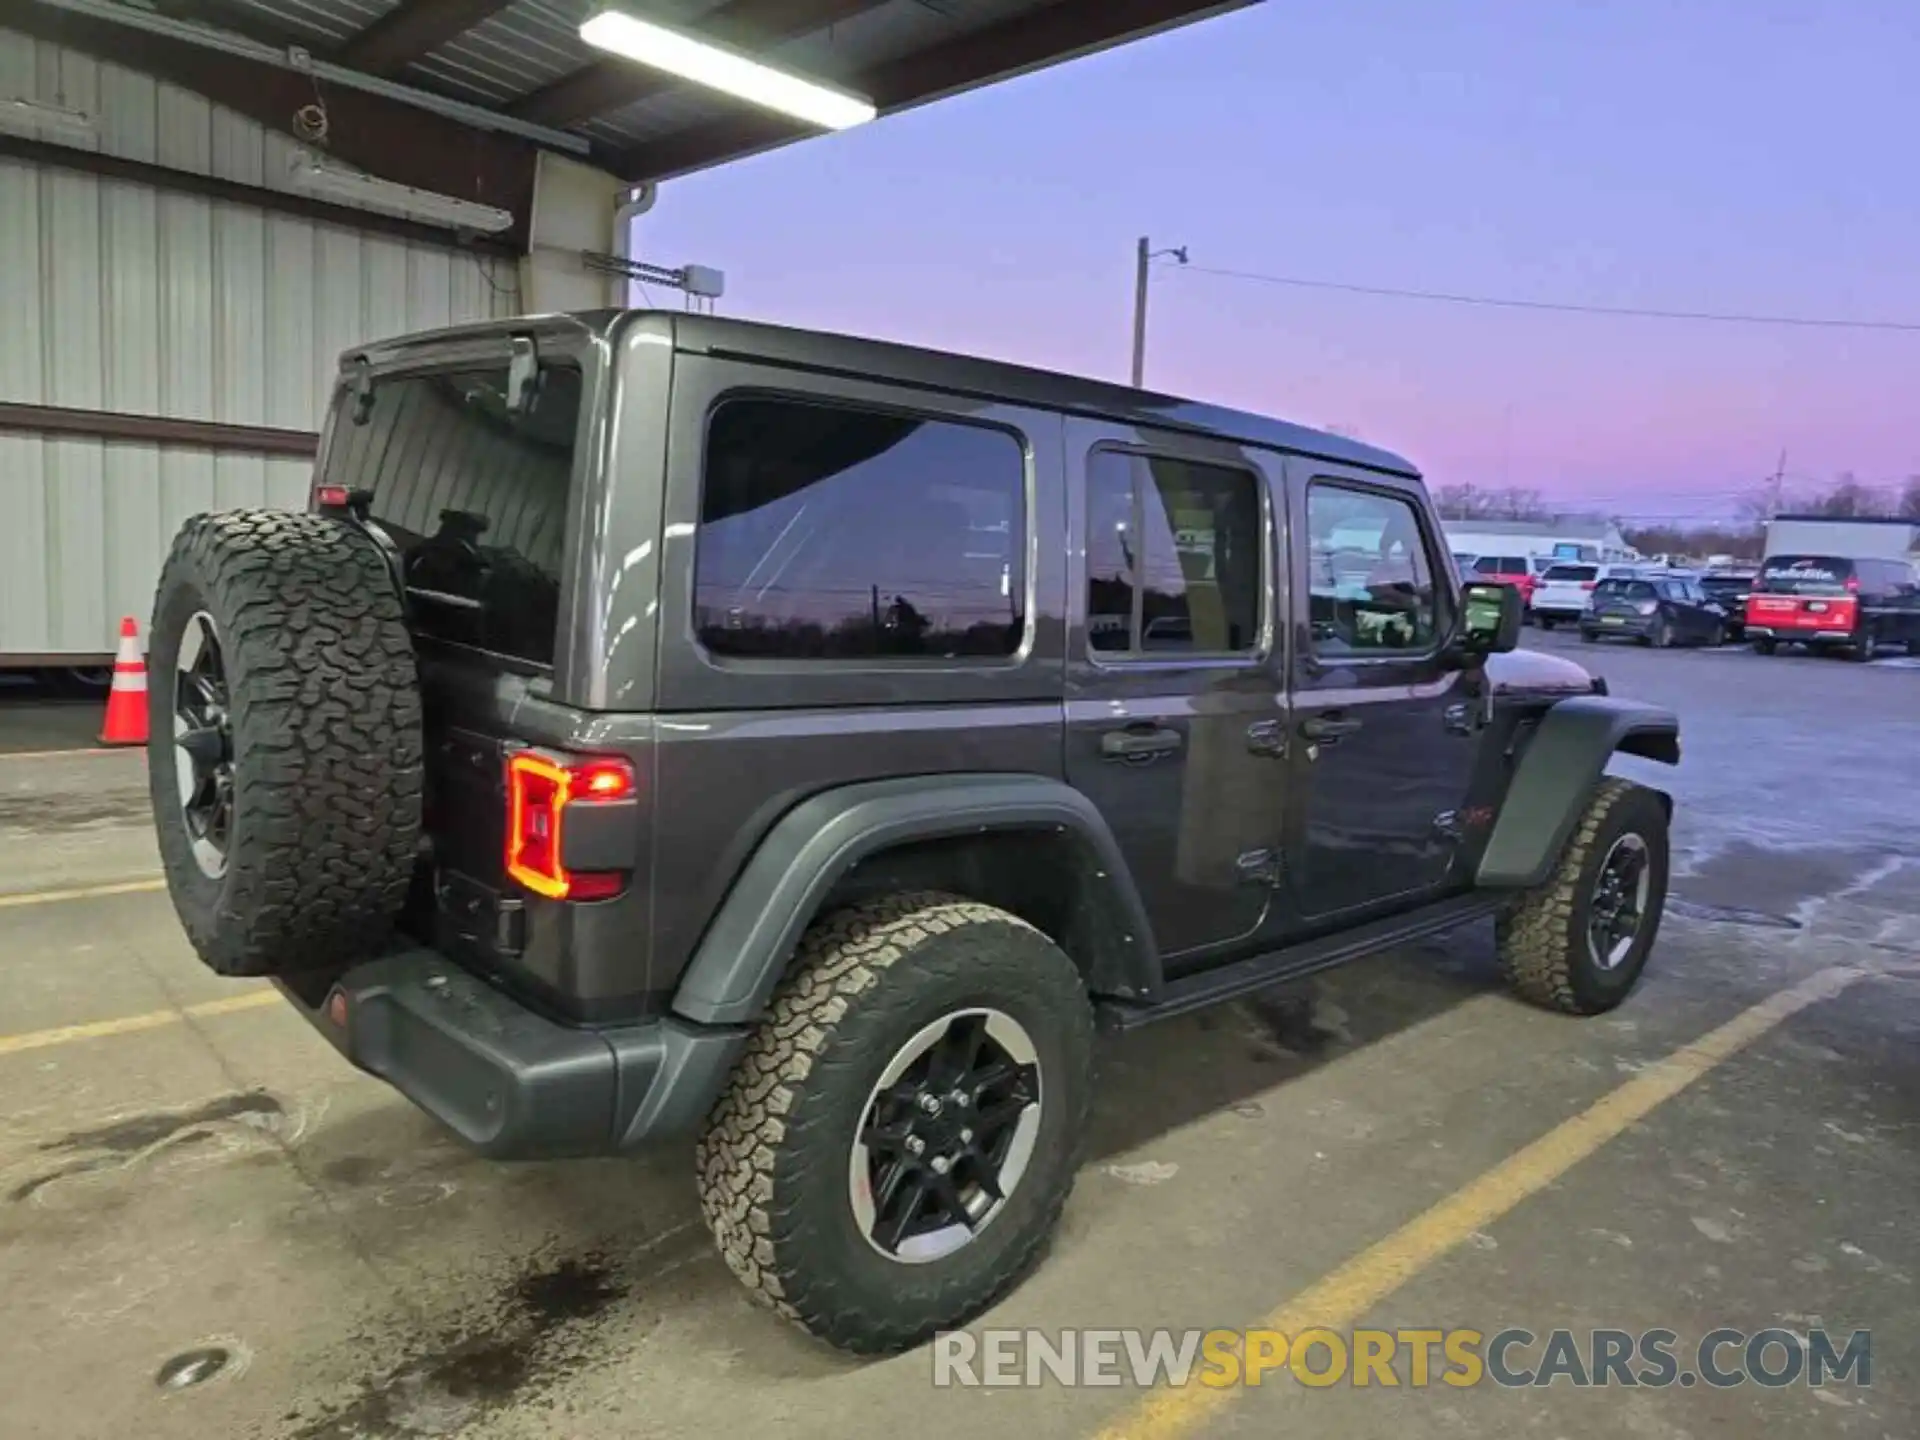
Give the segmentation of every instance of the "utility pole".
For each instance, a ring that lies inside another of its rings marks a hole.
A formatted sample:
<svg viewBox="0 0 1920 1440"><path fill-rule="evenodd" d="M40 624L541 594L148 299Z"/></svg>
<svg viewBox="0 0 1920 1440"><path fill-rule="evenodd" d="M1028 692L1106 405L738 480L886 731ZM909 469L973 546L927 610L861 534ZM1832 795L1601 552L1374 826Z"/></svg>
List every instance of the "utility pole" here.
<svg viewBox="0 0 1920 1440"><path fill-rule="evenodd" d="M1787 454L1784 446L1780 453L1778 464L1775 473L1771 478L1768 517L1770 519L1778 515L1782 507L1785 469Z"/></svg>
<svg viewBox="0 0 1920 1440"><path fill-rule="evenodd" d="M1173 256L1182 266L1189 262L1185 246L1153 251L1148 237L1142 236L1137 240L1131 378L1133 388L1142 388L1144 383L1146 335L1150 267L1153 260L1162 256Z"/></svg>

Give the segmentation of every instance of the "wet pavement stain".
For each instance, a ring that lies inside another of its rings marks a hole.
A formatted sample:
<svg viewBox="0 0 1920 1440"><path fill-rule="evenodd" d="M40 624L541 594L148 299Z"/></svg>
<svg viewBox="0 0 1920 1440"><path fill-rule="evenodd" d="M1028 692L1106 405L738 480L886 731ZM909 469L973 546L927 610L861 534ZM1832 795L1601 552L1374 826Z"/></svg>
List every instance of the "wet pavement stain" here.
<svg viewBox="0 0 1920 1440"><path fill-rule="evenodd" d="M91 798L68 791L56 798L35 793L0 795L0 829L15 829L36 834L49 834L97 826L139 823L149 820L151 802L145 791Z"/></svg>
<svg viewBox="0 0 1920 1440"><path fill-rule="evenodd" d="M1312 996L1298 994L1257 995L1243 1002L1245 1009L1258 1023L1263 1033L1251 1054L1253 1059L1263 1062L1316 1057L1327 1051L1339 1038L1335 1032L1316 1023L1316 1006Z"/></svg>
<svg viewBox="0 0 1920 1440"><path fill-rule="evenodd" d="M75 1131L41 1143L37 1148L41 1152L76 1156L16 1185L6 1193L8 1203L22 1203L50 1184L72 1177L121 1167L160 1150L203 1144L216 1138L207 1127L225 1121L257 1116L277 1118L285 1114L280 1101L262 1091L222 1096L190 1110L150 1112L121 1118L104 1126Z"/></svg>
<svg viewBox="0 0 1920 1440"><path fill-rule="evenodd" d="M386 1162L365 1155L348 1155L328 1162L320 1168L323 1178L343 1186L358 1187L371 1184L383 1176L387 1167Z"/></svg>
<svg viewBox="0 0 1920 1440"><path fill-rule="evenodd" d="M284 1440L395 1440L409 1436L458 1434L488 1412L542 1391L588 1364L592 1352L582 1327L620 1301L628 1293L609 1262L598 1256L583 1256L528 1270L507 1287L491 1320L478 1318L444 1336L436 1346L365 1384L357 1396L341 1405L287 1417L295 1426Z"/></svg>
<svg viewBox="0 0 1920 1440"><path fill-rule="evenodd" d="M1666 913L1673 916L1708 923L1720 923L1779 929L1800 930L1803 923L1792 917L1739 907L1712 905L1670 896L1665 905Z"/></svg>
<svg viewBox="0 0 1920 1440"><path fill-rule="evenodd" d="M190 1110L152 1112L126 1117L97 1128L75 1131L38 1145L42 1152L71 1152L85 1150L101 1150L122 1154L144 1151L182 1131L247 1115L282 1116L285 1110L278 1100L265 1092L255 1091L222 1096Z"/></svg>
<svg viewBox="0 0 1920 1440"><path fill-rule="evenodd" d="M72 1161L26 1180L9 1191L7 1197L9 1203L19 1203L30 1199L36 1192L57 1181L75 1176L116 1168L129 1163L128 1158L122 1154L110 1153L89 1156ZM155 1143L173 1148L204 1143L213 1138L213 1134L205 1129L173 1133ZM134 1151L134 1156L144 1152Z"/></svg>

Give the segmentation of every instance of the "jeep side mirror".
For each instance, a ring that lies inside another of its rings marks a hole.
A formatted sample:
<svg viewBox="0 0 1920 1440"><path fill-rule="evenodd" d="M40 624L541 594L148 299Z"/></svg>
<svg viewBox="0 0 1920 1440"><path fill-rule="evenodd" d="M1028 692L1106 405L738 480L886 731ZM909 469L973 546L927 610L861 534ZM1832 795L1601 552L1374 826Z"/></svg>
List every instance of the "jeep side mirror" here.
<svg viewBox="0 0 1920 1440"><path fill-rule="evenodd" d="M1458 647L1469 655L1478 656L1511 651L1517 647L1523 623L1523 602L1518 588L1504 584L1469 582L1461 587L1461 615L1457 636Z"/></svg>

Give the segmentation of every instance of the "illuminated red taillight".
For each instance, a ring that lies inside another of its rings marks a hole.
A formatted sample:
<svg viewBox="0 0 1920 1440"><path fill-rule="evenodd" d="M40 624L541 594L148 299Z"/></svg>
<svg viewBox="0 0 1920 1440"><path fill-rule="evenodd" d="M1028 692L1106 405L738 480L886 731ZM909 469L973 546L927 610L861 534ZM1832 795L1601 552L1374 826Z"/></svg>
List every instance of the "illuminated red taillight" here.
<svg viewBox="0 0 1920 1440"><path fill-rule="evenodd" d="M1860 587L1860 583L1857 576L1848 576L1844 582L1844 588L1851 593L1857 593Z"/></svg>
<svg viewBox="0 0 1920 1440"><path fill-rule="evenodd" d="M581 901L608 899L620 893L627 881L621 872L569 872L563 861L563 836L569 809L631 799L636 791L636 778L630 763L616 759L566 760L530 749L510 755L507 762L508 813L506 839L506 869L511 878L538 895L554 899Z"/></svg>
<svg viewBox="0 0 1920 1440"><path fill-rule="evenodd" d="M347 487L339 485L323 485L316 486L314 493L314 501L319 508L344 508L349 504L350 493Z"/></svg>
<svg viewBox="0 0 1920 1440"><path fill-rule="evenodd" d="M1580 587L1583 591L1592 592L1596 587L1596 582L1592 581L1580 582Z"/></svg>

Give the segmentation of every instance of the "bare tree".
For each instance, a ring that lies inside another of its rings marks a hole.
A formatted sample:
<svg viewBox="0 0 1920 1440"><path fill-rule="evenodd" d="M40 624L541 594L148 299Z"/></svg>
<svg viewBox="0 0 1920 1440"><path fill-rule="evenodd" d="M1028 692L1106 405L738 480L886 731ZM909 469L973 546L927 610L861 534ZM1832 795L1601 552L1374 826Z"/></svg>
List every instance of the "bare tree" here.
<svg viewBox="0 0 1920 1440"><path fill-rule="evenodd" d="M1459 483L1439 487L1434 493L1435 504L1443 518L1458 520L1543 520L1551 517L1551 512L1539 490L1516 487L1482 488L1471 483Z"/></svg>
<svg viewBox="0 0 1920 1440"><path fill-rule="evenodd" d="M1920 475L1913 475L1906 479L1900 495L1898 512L1901 517L1920 520Z"/></svg>

